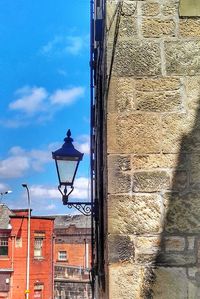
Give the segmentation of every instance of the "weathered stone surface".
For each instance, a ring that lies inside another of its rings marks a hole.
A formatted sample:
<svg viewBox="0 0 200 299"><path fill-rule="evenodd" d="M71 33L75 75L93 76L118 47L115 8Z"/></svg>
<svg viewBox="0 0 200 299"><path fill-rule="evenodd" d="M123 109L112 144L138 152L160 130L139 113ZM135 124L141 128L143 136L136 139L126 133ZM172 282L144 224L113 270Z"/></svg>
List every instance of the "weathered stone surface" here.
<svg viewBox="0 0 200 299"><path fill-rule="evenodd" d="M176 29L174 20L170 19L158 19L148 18L144 18L142 22L142 33L144 37L150 37L148 38L156 37L156 38L164 36L175 36L175 29Z"/></svg>
<svg viewBox="0 0 200 299"><path fill-rule="evenodd" d="M157 264L161 265L174 266L191 266L196 264L196 257L193 252L189 252L183 253L177 252L179 253L162 253L158 254L157 259Z"/></svg>
<svg viewBox="0 0 200 299"><path fill-rule="evenodd" d="M121 41L116 45L116 49L114 62L113 69L113 75L126 76L134 76L157 75L161 74L161 67L160 48L158 43L150 41L145 41L136 40L132 41Z"/></svg>
<svg viewBox="0 0 200 299"><path fill-rule="evenodd" d="M121 14L122 16L126 16L127 17L132 16L136 14L137 5L137 1L133 0L126 0L123 2Z"/></svg>
<svg viewBox="0 0 200 299"><path fill-rule="evenodd" d="M115 78L115 77L111 79L108 98L108 112L126 112L130 111L135 110L134 97L134 89L135 81L133 78L123 77Z"/></svg>
<svg viewBox="0 0 200 299"><path fill-rule="evenodd" d="M165 42L166 64L166 70L168 75L195 75L200 74L200 41L168 41L170 42Z"/></svg>
<svg viewBox="0 0 200 299"><path fill-rule="evenodd" d="M200 16L200 4L198 0L180 0L179 12L180 16Z"/></svg>
<svg viewBox="0 0 200 299"><path fill-rule="evenodd" d="M135 87L137 91L142 91L146 92L155 91L159 92L164 91L171 91L180 89L181 85L180 79L175 77L170 77L154 78L150 78L147 77L143 78L139 78L135 80Z"/></svg>
<svg viewBox="0 0 200 299"><path fill-rule="evenodd" d="M175 154L159 154L139 155L133 155L132 158L132 169L135 170L141 169L146 170L160 168L166 168L185 169L187 166L187 160L186 155L183 154L179 156L179 153Z"/></svg>
<svg viewBox="0 0 200 299"><path fill-rule="evenodd" d="M185 78L185 82L186 94L187 108L189 111L193 111L194 109L194 113L197 113L199 108L200 102L200 77L198 76L193 76L191 77L187 77Z"/></svg>
<svg viewBox="0 0 200 299"><path fill-rule="evenodd" d="M179 32L182 37L200 37L200 20L198 19L192 19L186 18L188 19L180 19L179 26Z"/></svg>
<svg viewBox="0 0 200 299"><path fill-rule="evenodd" d="M133 240L131 240L130 236L118 235L113 235L113 234L108 236L108 262L115 263L129 261L134 260L134 254L135 256L134 249L134 245Z"/></svg>
<svg viewBox="0 0 200 299"><path fill-rule="evenodd" d="M187 269L188 275L190 278L194 278L195 280L195 275L197 271L198 273L198 268L194 267L191 267L190 269L190 267Z"/></svg>
<svg viewBox="0 0 200 299"><path fill-rule="evenodd" d="M171 0L165 0L164 2L163 0L162 8L162 12L164 16L173 16L178 14L178 9L179 1L177 0L178 1L174 0L170 1Z"/></svg>
<svg viewBox="0 0 200 299"><path fill-rule="evenodd" d="M170 178L169 174L165 171L142 171L138 172L135 172L133 176L133 191L136 192L152 192L164 190L169 189L170 185Z"/></svg>
<svg viewBox="0 0 200 299"><path fill-rule="evenodd" d="M199 233L200 229L200 209L199 192L195 193L191 193L179 195L178 193L167 193L164 197L166 210L165 223L165 231L172 233Z"/></svg>
<svg viewBox="0 0 200 299"><path fill-rule="evenodd" d="M151 1L142 3L141 8L143 17L144 16L155 16L159 14L160 12L160 6L158 2L152 2L154 1L150 2Z"/></svg>
<svg viewBox="0 0 200 299"><path fill-rule="evenodd" d="M124 17L122 16L120 20L119 38L121 40L129 38L133 38L132 37L137 35L137 27L136 18L134 18L131 16L127 17L129 16Z"/></svg>
<svg viewBox="0 0 200 299"><path fill-rule="evenodd" d="M141 264L150 263L155 263L158 253L160 250L161 240L161 236L159 235L157 236L147 236L137 237L135 241L135 247L136 245L135 252L135 261L138 263L143 263Z"/></svg>
<svg viewBox="0 0 200 299"><path fill-rule="evenodd" d="M190 186L194 189L199 189L200 187L200 154L193 154L191 155L190 156Z"/></svg>
<svg viewBox="0 0 200 299"><path fill-rule="evenodd" d="M137 251L140 252L149 252L147 253L157 252L159 250L161 243L161 235L153 236L149 236L150 235L146 236L137 236L135 242L135 246Z"/></svg>
<svg viewBox="0 0 200 299"><path fill-rule="evenodd" d="M119 152L119 148L117 142L117 130L116 126L118 115L119 114L111 114L111 113L107 115L107 130L109 133L107 137L107 149L108 153L115 153Z"/></svg>
<svg viewBox="0 0 200 299"><path fill-rule="evenodd" d="M162 230L161 223L162 219L161 214L161 205L160 196L156 194L149 194L147 195L136 195L132 196L114 195L108 197L108 232L118 234L131 234L138 233L136 234L147 233L156 233Z"/></svg>
<svg viewBox="0 0 200 299"><path fill-rule="evenodd" d="M172 236L170 237L165 237L164 240L165 250L168 251L183 251L185 248L185 238L176 236Z"/></svg>
<svg viewBox="0 0 200 299"><path fill-rule="evenodd" d="M155 272L156 280L154 285L153 286L153 292L154 294L153 298L156 299L187 299L187 285L186 280L187 282L186 270L182 268L174 268L160 267L155 270Z"/></svg>
<svg viewBox="0 0 200 299"><path fill-rule="evenodd" d="M195 281L189 281L188 290L188 298L191 299L200 299L200 283L198 283Z"/></svg>
<svg viewBox="0 0 200 299"><path fill-rule="evenodd" d="M109 298L116 299L129 299L138 298L136 299L152 298L152 286L154 282L154 277L153 270L149 267L143 267L136 265L125 264L125 265L108 265L109 277Z"/></svg>
<svg viewBox="0 0 200 299"><path fill-rule="evenodd" d="M130 156L126 156L110 155L108 158L108 193L127 193L131 191L131 174L126 172L131 170L131 160Z"/></svg>
<svg viewBox="0 0 200 299"><path fill-rule="evenodd" d="M136 92L136 101L137 101L136 105L136 109L139 110L143 111L162 112L166 112L181 111L183 107L181 98L179 92Z"/></svg>
<svg viewBox="0 0 200 299"><path fill-rule="evenodd" d="M195 237L187 237L188 246L187 249L190 250L194 250L195 241Z"/></svg>
<svg viewBox="0 0 200 299"><path fill-rule="evenodd" d="M162 120L163 134L163 144L162 149L164 153L174 153L189 149L193 146L192 140L189 141L188 136L188 135L193 128L194 123L194 119L190 118L186 113L179 113L181 114L176 113L177 114L173 113L163 116Z"/></svg>
<svg viewBox="0 0 200 299"><path fill-rule="evenodd" d="M177 170L172 173L172 180L171 189L174 191L182 191L187 189L189 185L189 173L186 171L181 170Z"/></svg>
<svg viewBox="0 0 200 299"><path fill-rule="evenodd" d="M153 153L160 152L161 146L161 142L160 138L161 134L161 123L160 116L156 114L151 113L145 114L139 113L134 114L122 115L115 116L111 116L108 120L109 131L108 142L108 148L109 152L114 152L119 151L122 153Z"/></svg>

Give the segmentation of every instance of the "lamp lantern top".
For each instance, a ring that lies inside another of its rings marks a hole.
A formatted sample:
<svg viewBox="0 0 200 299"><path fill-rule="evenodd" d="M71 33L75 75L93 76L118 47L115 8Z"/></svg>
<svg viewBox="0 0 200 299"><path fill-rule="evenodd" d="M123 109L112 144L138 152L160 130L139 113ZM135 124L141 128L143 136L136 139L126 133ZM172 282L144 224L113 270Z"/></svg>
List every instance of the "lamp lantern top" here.
<svg viewBox="0 0 200 299"><path fill-rule="evenodd" d="M70 128L67 132L67 137L65 137L64 142L64 143L61 148L53 152L52 153L52 157L53 159L62 160L71 160L69 159L81 161L83 157L83 153L82 153L75 149L73 143L72 145L73 140L71 137L71 133Z"/></svg>

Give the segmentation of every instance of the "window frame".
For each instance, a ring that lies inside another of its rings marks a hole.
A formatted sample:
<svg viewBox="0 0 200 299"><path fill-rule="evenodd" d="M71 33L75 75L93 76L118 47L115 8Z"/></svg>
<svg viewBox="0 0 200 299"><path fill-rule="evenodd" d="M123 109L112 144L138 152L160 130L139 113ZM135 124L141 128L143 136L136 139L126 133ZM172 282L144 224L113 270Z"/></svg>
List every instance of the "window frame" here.
<svg viewBox="0 0 200 299"><path fill-rule="evenodd" d="M58 261L67 261L68 259L67 251L65 250L59 250L58 253ZM62 257L62 255L64 252L65 257Z"/></svg>
<svg viewBox="0 0 200 299"><path fill-rule="evenodd" d="M5 234L1 235L0 236L0 257L7 257L9 252L9 236L7 234L3 235ZM4 253L3 249L6 250Z"/></svg>

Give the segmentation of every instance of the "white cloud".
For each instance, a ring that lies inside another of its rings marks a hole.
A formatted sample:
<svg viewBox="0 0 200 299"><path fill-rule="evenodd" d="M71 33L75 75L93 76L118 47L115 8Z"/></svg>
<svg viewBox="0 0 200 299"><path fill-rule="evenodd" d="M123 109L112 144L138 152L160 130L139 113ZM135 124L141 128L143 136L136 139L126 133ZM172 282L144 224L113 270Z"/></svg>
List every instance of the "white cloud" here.
<svg viewBox="0 0 200 299"><path fill-rule="evenodd" d="M43 198L44 199L60 199L61 195L59 191L56 187L41 185L33 185L29 187L31 195L32 198L36 198L38 200ZM90 193L89 189L90 189L89 179L85 177L79 177L81 178L77 178L74 183L74 190L71 194L70 197L73 198L85 200L89 198L90 197Z"/></svg>
<svg viewBox="0 0 200 299"><path fill-rule="evenodd" d="M26 172L29 168L30 170L30 165L28 157L22 156L12 156L4 160L0 161L0 177L3 178L15 178L23 176L24 172Z"/></svg>
<svg viewBox="0 0 200 299"><path fill-rule="evenodd" d="M86 90L82 87L73 87L75 88L67 89L62 90L64 89L57 90L51 95L50 99L52 104L67 105L74 103L76 100L84 95L84 90Z"/></svg>
<svg viewBox="0 0 200 299"><path fill-rule="evenodd" d="M81 54L84 50L88 48L88 53L89 51L89 36L67 35L69 36L62 35L58 35L60 36L56 36L50 41L45 45L43 46L41 50L41 54L51 56L51 55L55 57L57 54L57 56L61 56L69 54L72 55L76 55L74 56Z"/></svg>
<svg viewBox="0 0 200 299"><path fill-rule="evenodd" d="M19 98L9 104L9 108L12 110L18 110L26 113L27 114L32 114L39 111L43 111L47 109L46 105L45 104L45 100L47 100L48 94L44 87L32 87L26 86L16 91L16 94L19 95Z"/></svg>
<svg viewBox="0 0 200 299"><path fill-rule="evenodd" d="M72 87L67 89L58 89L50 93L43 87L34 87L26 86L16 91L17 99L9 104L9 109L13 111L17 111L19 113L12 119L6 120L1 122L4 126L12 128L17 128L24 125L28 125L33 122L29 121L34 117L36 122L40 123L49 121L57 111L65 106L71 105L80 98L84 96L85 88L81 86Z"/></svg>
<svg viewBox="0 0 200 299"><path fill-rule="evenodd" d="M59 192L57 188L47 186L39 185L32 185L30 188L31 197L34 198L40 199L42 198L55 199L59 197Z"/></svg>
<svg viewBox="0 0 200 299"><path fill-rule="evenodd" d="M79 36L68 36L66 40L67 42L67 44L64 49L65 52L73 55L77 55L81 52L84 47L84 38Z"/></svg>
<svg viewBox="0 0 200 299"><path fill-rule="evenodd" d="M51 152L47 146L47 150L43 150L33 149L29 151L24 150L24 149L18 146L13 146L9 151L9 157L0 161L0 178L16 178L23 177L27 171L33 171L40 172L44 170L44 165L52 161L51 156Z"/></svg>
<svg viewBox="0 0 200 299"><path fill-rule="evenodd" d="M75 179L74 186L74 190L71 194L70 196L73 198L85 200L89 200L90 196L90 180L88 178L84 177L80 177L80 178Z"/></svg>
<svg viewBox="0 0 200 299"><path fill-rule="evenodd" d="M82 135L77 138L77 142L74 142L75 148L76 148L81 152L85 154L89 154L90 152L90 139L89 135Z"/></svg>

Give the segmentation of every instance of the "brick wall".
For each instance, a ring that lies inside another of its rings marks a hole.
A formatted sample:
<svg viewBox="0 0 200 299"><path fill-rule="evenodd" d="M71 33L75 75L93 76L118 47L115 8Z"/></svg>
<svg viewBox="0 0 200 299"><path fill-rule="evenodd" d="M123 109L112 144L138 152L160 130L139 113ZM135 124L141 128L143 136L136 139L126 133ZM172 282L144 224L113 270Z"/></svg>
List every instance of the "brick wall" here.
<svg viewBox="0 0 200 299"><path fill-rule="evenodd" d="M115 1L107 0L105 39L107 58L106 62L107 80L103 85L105 94L104 111L105 123L100 120L102 128L106 122L107 138L105 145L104 163L108 166L104 169L105 183L107 187L107 194L104 200L104 213L107 224L105 232L106 240L106 252L105 257L107 290L101 298L124 299L135 298L194 299L199 298L200 280L199 258L200 246L199 234L200 230L200 119L199 111L200 99L200 18L179 17L179 0L165 0ZM102 101L98 83L96 84L97 102Z"/></svg>

